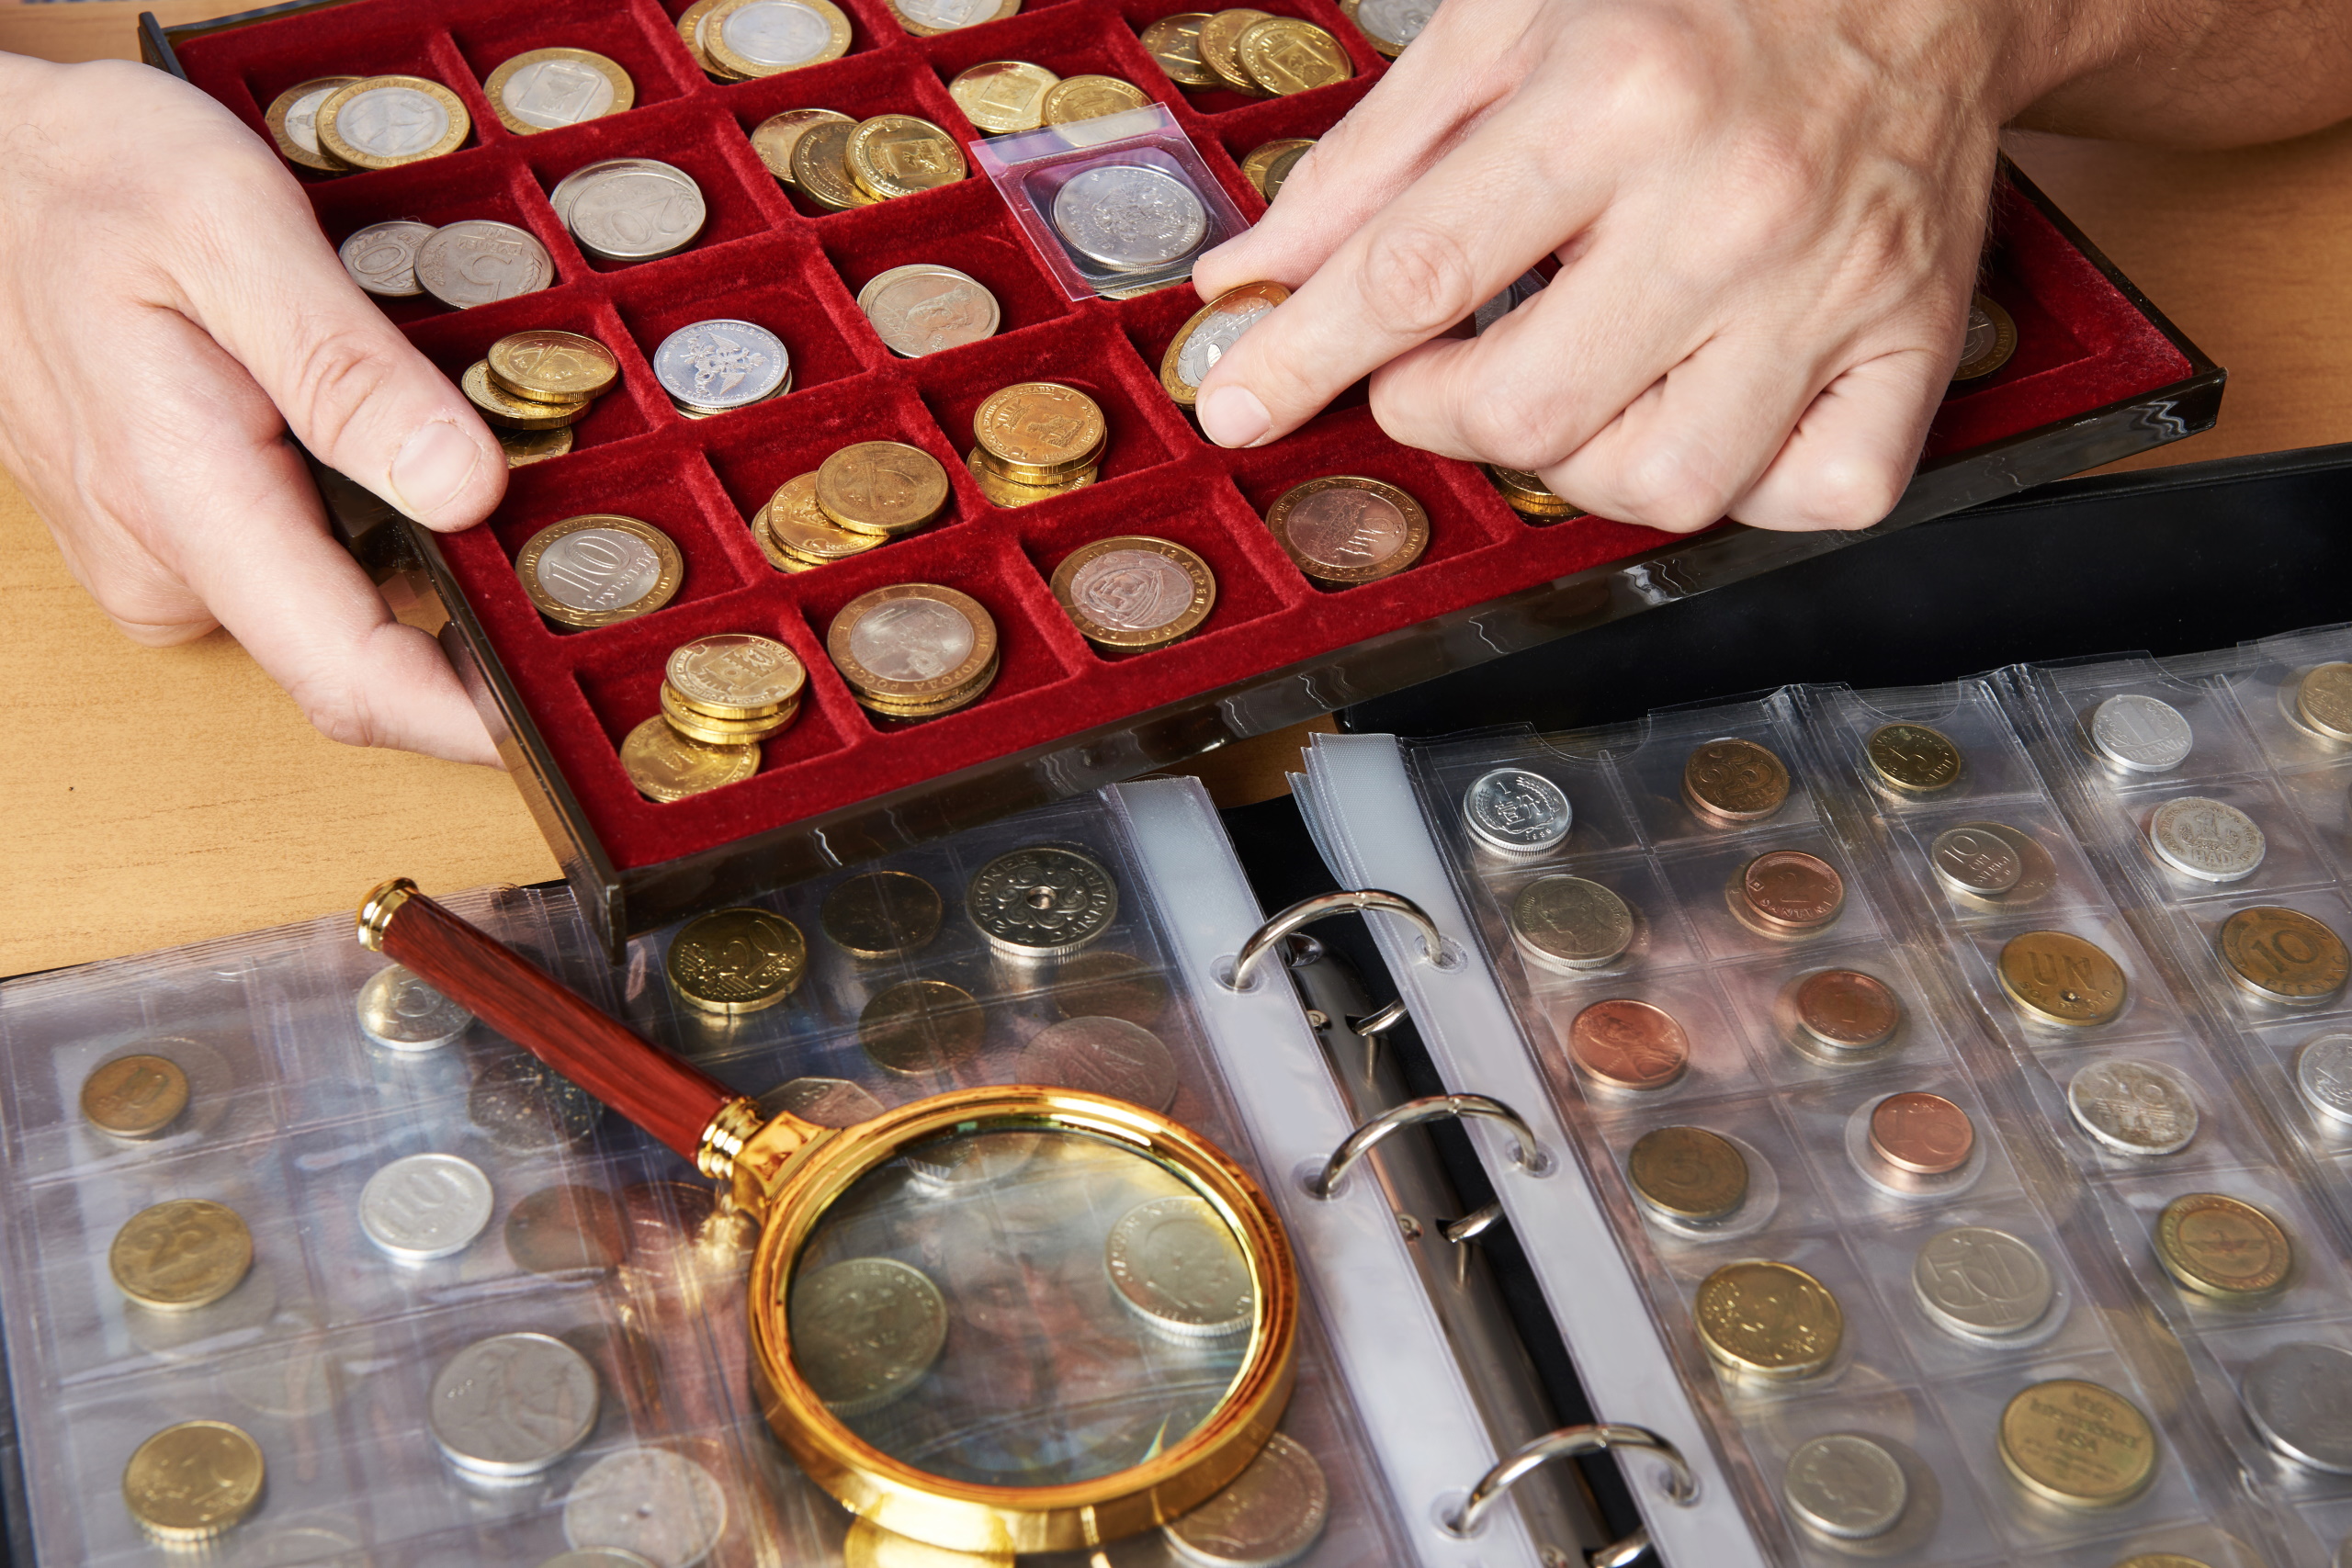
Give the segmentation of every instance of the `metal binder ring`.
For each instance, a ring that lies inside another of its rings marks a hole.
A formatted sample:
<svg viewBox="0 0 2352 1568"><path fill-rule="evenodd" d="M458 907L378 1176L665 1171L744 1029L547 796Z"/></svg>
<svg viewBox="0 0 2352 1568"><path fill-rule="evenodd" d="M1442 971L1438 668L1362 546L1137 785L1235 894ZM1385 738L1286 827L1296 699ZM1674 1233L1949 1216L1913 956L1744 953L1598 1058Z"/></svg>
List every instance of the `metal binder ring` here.
<svg viewBox="0 0 2352 1568"><path fill-rule="evenodd" d="M1362 1038L1372 1039L1407 1020L1409 1015L1405 1000L1400 996L1374 1012L1359 1019L1347 1020L1346 1023L1351 1032Z"/></svg>
<svg viewBox="0 0 2352 1568"><path fill-rule="evenodd" d="M1232 990L1246 989L1256 964L1283 939L1302 927L1338 912L1384 911L1402 916L1416 925L1422 934L1424 958L1434 964L1442 961L1442 937L1431 918L1410 899L1381 889L1330 892L1300 901L1266 920L1243 944L1224 984Z"/></svg>
<svg viewBox="0 0 2352 1568"><path fill-rule="evenodd" d="M1466 1093L1428 1097L1404 1102L1373 1117L1355 1128L1331 1155L1319 1174L1307 1184L1312 1196L1328 1200L1351 1166L1387 1136L1404 1127L1443 1119L1487 1118L1502 1122L1517 1134L1518 1142L1511 1153L1512 1163L1530 1174L1543 1174L1551 1164L1525 1121L1510 1106L1487 1096Z"/></svg>
<svg viewBox="0 0 2352 1568"><path fill-rule="evenodd" d="M1476 1531L1486 1514L1513 1484L1548 1461L1619 1449L1645 1449L1658 1453L1669 1466L1670 1477L1666 1495L1673 1502L1687 1506L1696 1500L1696 1480L1678 1448L1665 1437L1643 1427L1614 1423L1566 1427L1534 1438L1495 1465L1476 1483L1464 1503L1441 1522L1450 1534L1465 1538Z"/></svg>

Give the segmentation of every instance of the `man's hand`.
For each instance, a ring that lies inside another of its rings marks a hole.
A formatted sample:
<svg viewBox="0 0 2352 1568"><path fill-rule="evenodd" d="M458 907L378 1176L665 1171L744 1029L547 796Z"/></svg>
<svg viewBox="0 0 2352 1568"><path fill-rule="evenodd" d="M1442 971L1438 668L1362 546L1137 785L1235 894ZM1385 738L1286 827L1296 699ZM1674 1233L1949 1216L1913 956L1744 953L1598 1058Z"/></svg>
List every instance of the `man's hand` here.
<svg viewBox="0 0 2352 1568"><path fill-rule="evenodd" d="M284 432L418 522L447 531L478 523L503 494L503 451L455 387L412 347L345 276L294 180L270 151L210 98L153 69L111 62L60 67L0 54L0 455L53 532L69 568L129 637L163 646L226 626L328 736L492 764L497 759L477 714L430 637L396 622L368 579L326 533L320 500Z"/></svg>

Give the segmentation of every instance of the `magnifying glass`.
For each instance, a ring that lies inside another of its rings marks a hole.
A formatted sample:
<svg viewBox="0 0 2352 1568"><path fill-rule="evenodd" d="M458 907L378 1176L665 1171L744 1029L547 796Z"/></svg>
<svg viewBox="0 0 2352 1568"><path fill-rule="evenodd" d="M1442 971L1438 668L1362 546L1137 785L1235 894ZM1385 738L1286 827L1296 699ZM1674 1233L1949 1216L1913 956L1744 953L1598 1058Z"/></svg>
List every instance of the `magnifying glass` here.
<svg viewBox="0 0 2352 1568"><path fill-rule="evenodd" d="M762 1227L748 1280L754 1387L769 1426L804 1471L854 1513L893 1533L962 1551L1052 1551L1095 1546L1175 1519L1232 1482L1272 1436L1293 1388L1298 1299L1295 1266L1274 1210L1249 1176L1214 1144L1156 1112L1100 1095L1046 1087L992 1087L940 1093L842 1129L775 1115L632 1032L399 878L374 890L358 911L358 934L721 1182Z"/></svg>

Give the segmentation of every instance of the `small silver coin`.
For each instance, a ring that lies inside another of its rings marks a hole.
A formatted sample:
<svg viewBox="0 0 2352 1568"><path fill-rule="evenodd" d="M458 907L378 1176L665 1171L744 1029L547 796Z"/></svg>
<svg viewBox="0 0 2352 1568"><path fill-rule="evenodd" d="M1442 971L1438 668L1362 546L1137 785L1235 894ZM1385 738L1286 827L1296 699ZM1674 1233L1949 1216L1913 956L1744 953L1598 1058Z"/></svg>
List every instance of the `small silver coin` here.
<svg viewBox="0 0 2352 1568"><path fill-rule="evenodd" d="M1074 851L1049 846L1034 846L1012 852L984 864L972 879L966 897L967 916L994 948L1021 958L1059 958L1078 952L1110 929L1119 912L1117 888L1108 871L1092 858Z"/></svg>
<svg viewBox="0 0 2352 1568"><path fill-rule="evenodd" d="M2294 1061L2297 1089L2314 1111L2336 1122L2352 1124L2352 1034L2332 1033L2310 1040L2298 1049Z"/></svg>
<svg viewBox="0 0 2352 1568"><path fill-rule="evenodd" d="M1234 1236L1210 1204L1195 1196L1169 1196L1144 1201L1126 1212L1113 1226L1105 1247L1105 1265L1121 1300L1153 1327L1183 1338L1216 1338L1247 1332L1254 1320L1255 1294L1248 1265Z"/></svg>
<svg viewBox="0 0 2352 1568"><path fill-rule="evenodd" d="M366 292L382 298L413 298L424 293L415 271L417 247L435 231L435 226L415 220L397 220L365 226L350 234L338 248L338 256L348 276Z"/></svg>
<svg viewBox="0 0 2352 1568"><path fill-rule="evenodd" d="M369 1040L394 1051L423 1052L447 1045L461 1036L475 1020L473 1014L401 965L391 964L365 981L356 1000L357 1026Z"/></svg>
<svg viewBox="0 0 2352 1568"><path fill-rule="evenodd" d="M1631 908L1616 892L1589 879L1565 874L1538 877L1522 887L1511 904L1509 921L1515 945L1529 958L1544 968L1570 973L1605 967L1623 956L1632 942L1636 931Z"/></svg>
<svg viewBox="0 0 2352 1568"><path fill-rule="evenodd" d="M2188 1081L2161 1065L2128 1060L2115 1060L2092 1064L2076 1072L2067 1086L2068 1107L2075 1122L2101 1145L2117 1153L2138 1156L2161 1156L2187 1147L2196 1134L2200 1116Z"/></svg>
<svg viewBox="0 0 2352 1568"><path fill-rule="evenodd" d="M605 261L631 262L661 258L684 250L699 234L707 218L707 205L697 184L684 172L657 160L630 158L593 164L565 178L551 197L575 239L592 254Z"/></svg>
<svg viewBox="0 0 2352 1568"><path fill-rule="evenodd" d="M991 292L971 276L946 266L916 264L891 268L868 282L856 298L858 306L887 346L900 357L919 357L994 336L1001 323L1001 306Z"/></svg>
<svg viewBox="0 0 2352 1568"><path fill-rule="evenodd" d="M448 113L441 102L416 88L390 84L362 92L345 100L334 118L334 130L353 149L380 158L404 158L422 152L442 141L452 128Z"/></svg>
<svg viewBox="0 0 2352 1568"><path fill-rule="evenodd" d="M1046 1028L1029 1042L1017 1058L1013 1082L1091 1091L1157 1111L1165 1111L1174 1102L1179 1088L1178 1067L1167 1045L1151 1031L1113 1017L1079 1017Z"/></svg>
<svg viewBox="0 0 2352 1568"><path fill-rule="evenodd" d="M1438 0L1361 0L1354 14L1357 24L1370 37L1400 49L1415 40L1433 17Z"/></svg>
<svg viewBox="0 0 2352 1568"><path fill-rule="evenodd" d="M1180 1560L1201 1568L1278 1568L1305 1555L1319 1538L1329 1515L1329 1487L1321 1468L1306 1449L1283 1434L1275 1433L1242 1472L1224 1489L1161 1529L1163 1539Z"/></svg>
<svg viewBox="0 0 2352 1568"><path fill-rule="evenodd" d="M788 1316L793 1362L812 1391L836 1414L850 1419L879 1409L909 1392L924 1378L943 1349L949 1324L946 1303L931 1278L911 1265L887 1258L860 1258L835 1263L797 1275L791 1282Z"/></svg>
<svg viewBox="0 0 2352 1568"><path fill-rule="evenodd" d="M754 64L781 68L797 67L814 61L826 51L831 40L831 25L814 8L790 0L756 0L723 16L718 35L729 50Z"/></svg>
<svg viewBox="0 0 2352 1568"><path fill-rule="evenodd" d="M553 262L537 238L519 227L490 220L463 220L440 227L416 244L414 276L424 290L447 306L465 309L545 289L557 279Z"/></svg>
<svg viewBox="0 0 2352 1568"><path fill-rule="evenodd" d="M2329 1343L2292 1342L2271 1348L2249 1365L2241 1384L2242 1400L2254 1427L2272 1448L2301 1465L2335 1474L2352 1474L2352 1351Z"/></svg>
<svg viewBox="0 0 2352 1568"><path fill-rule="evenodd" d="M1931 841L1928 859L1938 881L1953 891L1979 898L1996 897L2015 888L2024 874L2023 859L2013 845L2002 837L1976 825L1965 825L1945 830Z"/></svg>
<svg viewBox="0 0 2352 1568"><path fill-rule="evenodd" d="M633 1447L608 1455L588 1469L568 1492L562 1509L565 1541L577 1551L616 1552L643 1560L658 1568L691 1568L711 1553L725 1533L728 1521L727 1495L718 1481L701 1464L667 1450Z"/></svg>
<svg viewBox="0 0 2352 1568"><path fill-rule="evenodd" d="M1463 818L1474 838L1486 846L1509 853L1534 853L1552 849L1566 840L1573 822L1572 804L1558 784L1544 775L1520 768L1502 768L1480 775L1465 790L1463 801Z"/></svg>
<svg viewBox="0 0 2352 1568"><path fill-rule="evenodd" d="M2185 796L2165 802L2151 814L2146 829L2149 842L2161 863L2186 875L2213 884L2243 880L2261 865L2266 854L2266 838L2260 827L2246 813L2224 802L2199 796Z"/></svg>
<svg viewBox="0 0 2352 1568"><path fill-rule="evenodd" d="M427 1421L436 1444L455 1464L481 1475L503 1478L526 1477L548 1469L585 1440L596 1423L600 1390L594 1368L579 1351L549 1335L526 1332L498 1335L469 1345L446 1363L432 1382Z"/></svg>
<svg viewBox="0 0 2352 1568"><path fill-rule="evenodd" d="M558 604L582 613L610 613L634 604L660 586L665 573L661 557L641 536L619 529L590 527L564 533L541 549L533 572L539 587Z"/></svg>
<svg viewBox="0 0 2352 1568"><path fill-rule="evenodd" d="M2108 761L2132 773L2158 773L2171 771L2187 759L2194 744L2194 732L2186 718L2173 706L2158 699L2136 694L2124 694L2104 700L2094 711L2088 723L2089 738L2096 751Z"/></svg>
<svg viewBox="0 0 2352 1568"><path fill-rule="evenodd" d="M1922 1245L1915 1258L1912 1279L1915 1294L1932 1322L1961 1338L2006 1340L2030 1332L2046 1317L2056 1296L2053 1277L2046 1261L2031 1245L2008 1233L1989 1227L1963 1226L1942 1231Z"/></svg>
<svg viewBox="0 0 2352 1568"><path fill-rule="evenodd" d="M1196 389L1224 355L1252 327L1276 309L1270 300L1247 300L1212 315L1186 339L1178 355L1175 368L1178 380Z"/></svg>
<svg viewBox="0 0 2352 1568"><path fill-rule="evenodd" d="M535 1154L576 1145L593 1134L602 1118L602 1105L565 1077L532 1058L516 1056L494 1063L476 1077L469 1093L469 1120L510 1151Z"/></svg>
<svg viewBox="0 0 2352 1568"><path fill-rule="evenodd" d="M378 1170L363 1187L358 1202L360 1224L368 1239L389 1255L402 1261L418 1262L450 1257L465 1249L487 1227L493 1207L492 1185L478 1166L457 1156L428 1152L391 1161Z"/></svg>
<svg viewBox="0 0 2352 1568"><path fill-rule="evenodd" d="M1184 181L1156 168L1114 164L1093 166L1069 180L1054 196L1053 223L1063 241L1086 257L1118 271L1143 271L1169 265L1196 251L1208 235L1207 211L1197 194Z"/></svg>
<svg viewBox="0 0 2352 1568"><path fill-rule="evenodd" d="M674 402L709 413L752 405L786 390L791 360L787 349L776 334L752 322L731 319L716 319L690 324L669 334L657 348L652 363L657 379Z"/></svg>
<svg viewBox="0 0 2352 1568"><path fill-rule="evenodd" d="M1901 1521L1910 1495L1907 1479L1900 1461L1882 1444L1858 1433L1837 1433L1815 1438L1800 1446L1790 1457L1782 1491L1792 1514L1804 1525L1826 1535L1843 1540L1869 1540L1886 1534Z"/></svg>
<svg viewBox="0 0 2352 1568"><path fill-rule="evenodd" d="M842 1129L882 1115L886 1107L865 1089L848 1080L830 1077L807 1077L791 1079L756 1099L760 1111L770 1117L786 1112L820 1126Z"/></svg>

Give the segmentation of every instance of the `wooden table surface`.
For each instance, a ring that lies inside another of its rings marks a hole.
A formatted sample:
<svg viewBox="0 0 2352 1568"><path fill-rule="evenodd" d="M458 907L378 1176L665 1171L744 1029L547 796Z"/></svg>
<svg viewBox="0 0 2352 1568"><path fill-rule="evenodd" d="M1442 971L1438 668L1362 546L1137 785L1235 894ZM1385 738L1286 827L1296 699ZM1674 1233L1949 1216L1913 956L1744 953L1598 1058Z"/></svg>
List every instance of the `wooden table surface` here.
<svg viewBox="0 0 2352 1568"><path fill-rule="evenodd" d="M365 890L389 874L412 874L431 891L555 876L553 860L504 775L406 755L345 749L315 736L283 694L221 633L175 649L140 649L119 637L72 581L26 500L0 475L1 690L12 692L18 718L0 779L0 976L149 949L352 908ZM2178 325L2232 373L2219 428L2120 466L2138 468L2352 439L2352 125L2290 143L2227 152L2186 153L2017 136L2011 154ZM0 49L60 61L136 57L135 17L148 8L170 24L228 12L219 0L99 0L14 6L0 0ZM1276 794L1300 738L1289 733L1228 751L1204 772L1228 805ZM119 732L93 735L86 721L94 706L116 716Z"/></svg>

